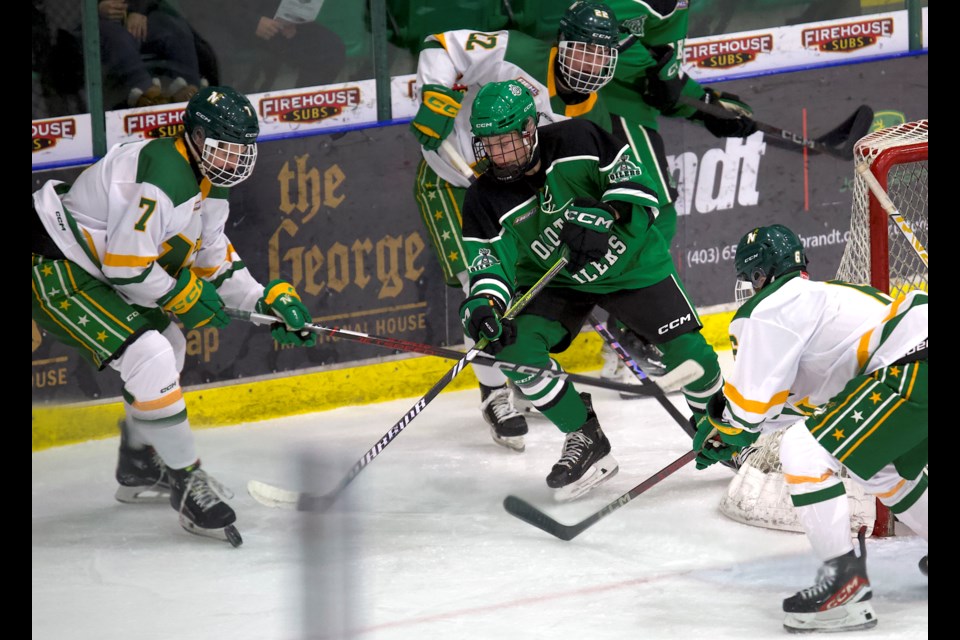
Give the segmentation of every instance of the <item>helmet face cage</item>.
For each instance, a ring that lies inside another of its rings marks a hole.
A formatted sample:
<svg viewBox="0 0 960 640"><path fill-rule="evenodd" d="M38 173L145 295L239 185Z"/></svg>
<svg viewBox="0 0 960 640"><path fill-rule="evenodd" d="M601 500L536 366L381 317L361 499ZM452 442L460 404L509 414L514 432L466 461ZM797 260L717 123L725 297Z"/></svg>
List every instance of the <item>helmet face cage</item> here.
<svg viewBox="0 0 960 640"><path fill-rule="evenodd" d="M746 274L742 273L737 275L737 279L735 287L735 300L737 305L740 306L755 294L756 290L752 281Z"/></svg>
<svg viewBox="0 0 960 640"><path fill-rule="evenodd" d="M202 152L200 158L200 169L203 175L215 186L228 187L238 184L248 178L252 173L257 157L257 143L251 144L232 143L205 137L202 143Z"/></svg>
<svg viewBox="0 0 960 640"><path fill-rule="evenodd" d="M473 139L474 154L478 164L500 181L508 182L516 180L523 176L538 161L538 144L537 125L539 117L534 99L528 90L516 80L487 83L481 88L473 101L470 122Z"/></svg>
<svg viewBox="0 0 960 640"><path fill-rule="evenodd" d="M211 86L202 89L189 100L184 115L184 124L188 144L198 163L201 173L215 186L228 187L238 184L250 176L254 167L257 155L256 141L259 134L259 123L255 111L247 98L231 88Z"/></svg>
<svg viewBox="0 0 960 640"><path fill-rule="evenodd" d="M571 40L563 40L558 43L558 64L564 82L576 93L589 94L597 91L613 79L618 59L618 53L617 49L598 44L592 44L584 42Z"/></svg>
<svg viewBox="0 0 960 640"><path fill-rule="evenodd" d="M595 92L612 80L618 59L619 24L613 11L609 6L601 2L577 1L572 4L561 17L558 35L558 52L557 61L561 78L574 92L587 94Z"/></svg>
<svg viewBox="0 0 960 640"><path fill-rule="evenodd" d="M479 165L486 166L488 171L500 182L512 182L519 179L535 164L538 139L535 118L531 117L526 120L521 129L488 136L474 136L473 141L474 153Z"/></svg>

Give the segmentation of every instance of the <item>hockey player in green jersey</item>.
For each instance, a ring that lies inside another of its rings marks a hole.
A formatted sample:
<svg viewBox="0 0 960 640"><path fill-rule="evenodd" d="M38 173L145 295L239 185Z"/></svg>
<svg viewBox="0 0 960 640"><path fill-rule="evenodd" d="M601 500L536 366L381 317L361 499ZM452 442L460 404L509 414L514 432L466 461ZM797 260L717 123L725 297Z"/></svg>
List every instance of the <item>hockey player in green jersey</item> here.
<svg viewBox="0 0 960 640"><path fill-rule="evenodd" d="M606 0L620 21L622 31L628 32L636 41L621 51L613 80L600 89L600 97L610 112L613 133L631 146L632 153L649 169L654 186L665 197L656 224L670 247L678 226L675 203L678 193L668 166L664 141L659 132L659 117L685 118L704 126L717 137L745 137L757 131L750 108L738 96L701 85L686 74L680 65L687 32L689 4L687 0ZM658 352L614 320L608 322L608 327L621 344L628 349L646 371L659 372ZM729 120L703 114L689 106L677 104L681 94L696 100L719 104L732 112ZM632 377L613 353L605 352L605 368L609 377Z"/></svg>
<svg viewBox="0 0 960 640"><path fill-rule="evenodd" d="M618 25L616 17L604 3L576 1L561 18L556 44L547 43L516 31L483 32L456 30L427 36L418 61L417 83L423 102L410 127L422 148L423 157L417 169L414 195L448 286L467 287L465 251L461 235L461 213L464 194L471 181L441 145L447 143L459 158L472 158L472 137L469 124L472 98L484 83L514 79L528 87L546 123L574 117L592 120L609 130L612 121L596 91L612 79L617 61ZM498 369L481 367L474 369L481 387L481 412L490 426L494 442L521 451L528 424L515 407L504 376ZM468 335L467 346L473 346Z"/></svg>
<svg viewBox="0 0 960 640"><path fill-rule="evenodd" d="M735 255L739 307L729 327L735 358L733 370L722 391L709 401L708 415L700 420L694 450L706 443L697 459L698 469L735 454L765 431L784 429L779 454L784 476L800 521L818 558L823 562L815 585L783 600L784 626L792 632L840 631L872 627L877 624L866 566L864 531L860 533L860 556L856 555L850 536L850 508L840 476L842 470L926 541L928 532L928 373L928 295L917 289L895 298L871 287L838 281L820 282L809 280L803 242L787 227L776 224L752 229L739 240ZM927 556L919 564L926 575ZM707 440L714 428L720 437Z"/></svg>
<svg viewBox="0 0 960 640"><path fill-rule="evenodd" d="M486 84L473 100L471 118L475 159L483 174L467 191L463 211L463 233L469 272L469 295L459 309L465 330L473 339L488 338L488 350L506 360L557 369L561 367L549 354L565 351L595 305L617 315L628 327L662 349L667 372L660 382L667 387L679 384L695 416L704 412L707 400L723 386L717 356L702 336L700 320L679 279L668 248L655 223L660 201L645 167L632 154L629 147L590 121L570 120L537 127L538 115L534 99L522 84L513 80ZM578 394L568 381L506 372L533 405L566 434L562 455L546 479L559 501L576 498L613 475L619 469L587 394ZM532 300L514 322L501 317L516 293L533 284L566 251L570 251L566 269Z"/></svg>
<svg viewBox="0 0 960 640"><path fill-rule="evenodd" d="M186 340L170 313L188 328L225 326L230 320L224 307L275 314L285 322L274 325L273 337L281 343L310 346L316 343L316 335L301 330L311 317L292 285L277 279L264 286L249 273L225 233L229 216L228 188L250 177L257 157L258 117L249 100L231 88L211 86L201 89L185 106L183 131L179 136L117 145L70 184L50 179L33 195L33 320L51 336L79 352L98 370L112 368L122 378L124 412L116 477L120 486L115 497L122 502L169 501L187 531L240 544L235 511L222 500L222 487L201 468L179 380L185 357Z"/></svg>

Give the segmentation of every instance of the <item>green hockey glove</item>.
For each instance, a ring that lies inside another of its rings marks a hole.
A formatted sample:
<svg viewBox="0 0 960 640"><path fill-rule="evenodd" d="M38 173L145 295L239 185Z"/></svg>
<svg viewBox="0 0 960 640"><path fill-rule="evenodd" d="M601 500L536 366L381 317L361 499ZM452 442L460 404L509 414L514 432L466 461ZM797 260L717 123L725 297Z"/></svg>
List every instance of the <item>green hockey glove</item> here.
<svg viewBox="0 0 960 640"><path fill-rule="evenodd" d="M645 77L639 81L638 86L641 96L645 103L656 108L662 113L669 113L674 109L686 82L686 77L681 73L680 64L673 47L666 45L658 45L647 49L657 64L645 70Z"/></svg>
<svg viewBox="0 0 960 640"><path fill-rule="evenodd" d="M497 299L482 295L475 295L467 298L461 305L459 310L463 327L466 334L478 343L483 337L489 341L482 351L495 355L516 341L516 325L512 320L502 317L505 310Z"/></svg>
<svg viewBox="0 0 960 640"><path fill-rule="evenodd" d="M422 103L410 125L411 130L421 145L428 150L436 150L453 129L455 118L461 108L462 93L437 84L427 84L422 87Z"/></svg>
<svg viewBox="0 0 960 640"><path fill-rule="evenodd" d="M284 321L271 326L271 334L276 341L281 344L310 347L315 345L318 340L316 334L303 329L306 323L313 321L307 307L303 304L293 286L282 280L272 280L265 288L263 297L256 303L256 312L263 314L272 314Z"/></svg>
<svg viewBox="0 0 960 640"><path fill-rule="evenodd" d="M601 260L608 250L609 235L616 216L616 211L612 205L590 198L576 198L564 213L565 222L558 238L569 248L568 261L564 268L571 274L576 273L586 266L588 262Z"/></svg>
<svg viewBox="0 0 960 640"><path fill-rule="evenodd" d="M738 428L723 420L723 412L726 405L726 398L721 390L709 398L706 414L700 416L697 422L697 432L693 440L693 449L699 451L696 461L697 469L702 469L719 461L732 459L745 447L756 441L761 433ZM715 428L718 433L712 438L707 438Z"/></svg>
<svg viewBox="0 0 960 640"><path fill-rule="evenodd" d="M158 300L162 308L177 315L187 329L191 329L205 326L216 327L223 327L230 323L230 318L226 315L223 302L214 285L206 282L196 276L189 268L182 269L172 290Z"/></svg>
<svg viewBox="0 0 960 640"><path fill-rule="evenodd" d="M752 109L736 95L713 89L709 87L704 87L706 94L700 99L705 103L718 105L730 112L730 118L724 118L698 112L690 119L701 120L706 128L716 137L746 137L754 133L757 129L757 123L752 119L753 114Z"/></svg>

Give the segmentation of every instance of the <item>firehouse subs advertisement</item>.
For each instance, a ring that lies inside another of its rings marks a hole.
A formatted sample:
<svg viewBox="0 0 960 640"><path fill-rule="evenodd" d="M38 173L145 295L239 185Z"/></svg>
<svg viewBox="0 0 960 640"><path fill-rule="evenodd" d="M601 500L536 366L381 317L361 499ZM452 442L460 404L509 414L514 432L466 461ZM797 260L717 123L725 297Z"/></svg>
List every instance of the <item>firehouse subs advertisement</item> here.
<svg viewBox="0 0 960 640"><path fill-rule="evenodd" d="M262 282L283 277L295 286L318 324L439 346L463 345L457 310L464 293L446 286L413 197L415 169L421 157L419 146L404 124L323 134L327 123L360 117L375 89L358 84L336 88L324 96L294 92L256 96L263 138L253 176L231 190L228 236L252 274ZM694 122L662 118L660 128L677 192L678 229L672 245L674 260L687 291L698 309L734 302L733 250L740 236L753 226L783 223L801 234L809 256L811 277L825 280L835 275L849 231L854 171L853 161L807 151L759 131L746 138L716 138ZM874 111L873 129L928 117L926 56L905 57L726 81L718 86L751 105L756 119L812 139L835 129L863 104ZM379 347L323 337L313 349L285 348L270 339L268 330L239 320L222 329L202 328L186 331L187 359L180 384L187 387L352 363L393 354ZM119 376L92 376L90 364L45 334L33 323L33 402L37 404L91 401L121 396ZM158 108L108 113L108 139L114 142L174 135L182 128L180 111ZM34 157L77 141L89 119L76 117L34 122ZM855 55L901 29L899 20L886 25L857 28L862 47L852 50L852 31L830 46L826 30L807 36L819 56L842 51ZM394 78L394 118L411 117L417 108L410 78ZM70 182L83 167L34 172L33 191L51 177ZM268 139L288 126L321 131L319 135ZM733 50L706 64L706 48L694 64L729 65ZM742 62L743 71L763 55L763 47L776 47L777 30L772 44L759 40L756 59Z"/></svg>

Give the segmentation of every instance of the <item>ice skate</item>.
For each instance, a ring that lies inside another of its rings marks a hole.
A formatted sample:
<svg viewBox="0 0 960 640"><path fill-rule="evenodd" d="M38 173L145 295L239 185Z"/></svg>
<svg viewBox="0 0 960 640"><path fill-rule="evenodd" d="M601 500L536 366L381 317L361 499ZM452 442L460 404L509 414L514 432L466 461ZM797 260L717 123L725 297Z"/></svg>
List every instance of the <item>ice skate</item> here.
<svg viewBox="0 0 960 640"><path fill-rule="evenodd" d="M236 519L235 511L220 498L233 496L224 487L201 469L199 460L185 469L169 469L171 484L170 505L179 512L181 526L188 532L227 541L236 548L242 544L242 538L233 524Z"/></svg>
<svg viewBox="0 0 960 640"><path fill-rule="evenodd" d="M867 629L876 626L878 620L871 603L872 593L866 570L865 527L861 527L859 534L860 557L856 557L855 550L824 563L818 571L816 584L784 600L783 609L785 613L784 628L791 633L824 632L834 632Z"/></svg>
<svg viewBox="0 0 960 640"><path fill-rule="evenodd" d="M170 500L170 486L165 465L152 446L145 446L137 450L129 445L126 421L122 419L119 424L121 435L115 478L119 484L115 494L116 500L125 503L164 503Z"/></svg>
<svg viewBox="0 0 960 640"><path fill-rule="evenodd" d="M543 417L530 400L526 398L522 392L512 381L508 380L507 385L512 393L512 402L514 407L519 413L525 417Z"/></svg>
<svg viewBox="0 0 960 640"><path fill-rule="evenodd" d="M480 406L482 414L490 426L491 435L495 443L521 453L525 447L523 436L527 433L528 429L524 416L519 413L512 403L512 393L507 385L500 387L488 387L480 384L482 401Z"/></svg>
<svg viewBox="0 0 960 640"><path fill-rule="evenodd" d="M576 499L615 475L619 468L616 460L610 455L611 447L609 441L602 431L593 408L590 393L580 393L588 412L586 423L578 430L566 435L561 458L553 467L546 480L548 486L556 490L554 494L555 499L562 502Z"/></svg>

